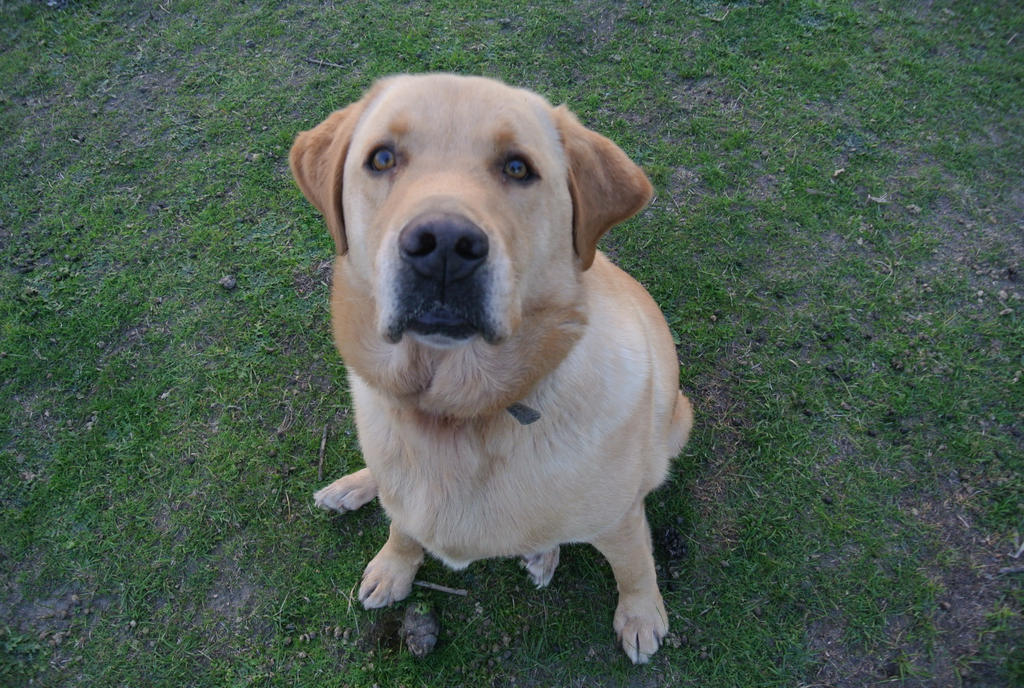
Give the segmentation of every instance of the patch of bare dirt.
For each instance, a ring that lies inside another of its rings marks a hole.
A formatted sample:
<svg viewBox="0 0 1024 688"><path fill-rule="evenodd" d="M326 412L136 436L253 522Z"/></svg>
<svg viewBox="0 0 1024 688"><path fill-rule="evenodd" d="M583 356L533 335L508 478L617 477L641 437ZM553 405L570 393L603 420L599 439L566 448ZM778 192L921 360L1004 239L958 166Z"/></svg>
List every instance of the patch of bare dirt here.
<svg viewBox="0 0 1024 688"><path fill-rule="evenodd" d="M769 174L762 174L755 178L748 189L748 193L753 200L762 201L771 200L777 198L779 193L779 180L775 175Z"/></svg>
<svg viewBox="0 0 1024 688"><path fill-rule="evenodd" d="M845 622L838 614L834 617L829 617L813 621L808 625L805 635L809 648L815 655L820 663L818 670L812 677L819 685L834 688L862 688L881 681L883 677L879 675L876 658L859 653L851 653L849 643L845 637Z"/></svg>
<svg viewBox="0 0 1024 688"><path fill-rule="evenodd" d="M694 435L690 442L698 442L706 446L710 457L690 486L690 500L695 510L694 520L707 525L705 531L714 535L713 539L700 543L707 550L729 550L738 540L738 525L723 515L735 512L720 507L746 480L741 474L742 455L747 449L744 433L749 425L749 417L739 395L732 393L731 371L727 365L717 366L714 373L698 379L690 395L697 418ZM659 537L661 548L670 552L681 544L670 534L661 533ZM670 564L668 573L673 576L678 573Z"/></svg>
<svg viewBox="0 0 1024 688"><path fill-rule="evenodd" d="M29 636L40 645L50 649L49 666L53 669L60 669L71 663L82 639L88 635L115 601L112 597L99 595L80 582L57 581L39 588L38 571L41 565L35 556L30 556L10 569L2 558L4 579L0 586L0 623L15 633ZM29 572L35 579L23 583L18 580L21 572Z"/></svg>
<svg viewBox="0 0 1024 688"><path fill-rule="evenodd" d="M593 48L598 49L607 44L614 35L616 28L622 21L627 8L623 5L587 1L578 5L584 17L583 25L587 29L580 34L587 37L587 41Z"/></svg>
<svg viewBox="0 0 1024 688"><path fill-rule="evenodd" d="M817 660L817 669L811 678L822 685L834 688L856 688L897 683L906 686L1005 686L994 659L1006 652L1005 637L1024 637L1024 619L1007 594L1008 579L999 572L1015 563L1015 547L996 536L983 533L973 522L969 504L976 491L952 473L945 493L932 495L909 491L900 502L901 510L910 518L924 524L933 541L921 544L920 569L935 586L934 608L922 611L924 623L930 624L937 633L933 643L906 640L908 627L916 621L896 613L888 619L883 641L867 648L850 641L846 620L838 609L834 616L813 620L806 629L805 639ZM991 614L1001 609L1009 612L1003 639L994 635Z"/></svg>
<svg viewBox="0 0 1024 688"><path fill-rule="evenodd" d="M915 268L923 276L968 270L967 278L990 277L992 282L973 280L980 288L996 290L1021 290L1020 275L1024 267L1024 195L1021 178L997 180L989 179L965 180L944 167L943 163L914 145L893 149L901 162L885 181L884 188L872 190L888 202L880 207L891 217L911 226L928 230L929 237L936 242L932 259ZM976 142L975 146L981 152L1020 144L1020 134L1012 142L1013 134L1000 127L989 127L993 141ZM911 189L923 179L932 179L941 192L919 206L910 200ZM1004 189L993 198L985 189L1000 188Z"/></svg>
<svg viewBox="0 0 1024 688"><path fill-rule="evenodd" d="M672 172L667 189L670 199L677 208L681 209L698 201L709 193L708 189L701 179L699 173L684 167L678 167Z"/></svg>
<svg viewBox="0 0 1024 688"><path fill-rule="evenodd" d="M152 330L156 331L164 335L170 335L171 327L165 324L155 324L148 322L141 323L125 327L108 340L96 341L96 347L102 351L99 363L106 364L111 359L121 354L134 351L144 344L146 335Z"/></svg>
<svg viewBox="0 0 1024 688"><path fill-rule="evenodd" d="M958 676L969 677L974 673L992 671L980 663L991 661L991 657L983 657L990 614L1010 602L1006 599L1008 579L1000 576L1000 570L1016 563L1014 548L1009 541L992 534L984 534L974 521L970 505L978 490L955 472L951 472L948 483L948 491L940 495L907 495L901 505L902 509L931 529L939 543L938 550L924 564L923 570L936 586L938 611L931 618L940 635L934 651L923 658L922 662L930 674L941 679L951 680ZM1024 619L1016 609L1015 631L1024 638Z"/></svg>
<svg viewBox="0 0 1024 688"><path fill-rule="evenodd" d="M304 270L293 272L293 285L297 294L304 298L317 293L325 295L329 291L333 275L333 260L315 261Z"/></svg>
<svg viewBox="0 0 1024 688"><path fill-rule="evenodd" d="M212 554L212 564L221 574L207 592L202 609L197 612L196 624L203 624L204 620L214 622L208 627L207 634L210 639L217 642L227 642L233 635L244 634L255 642L258 639L268 640L273 635L273 631L266 622L261 619L261 606L269 600L276 599L276 595L268 591L258 584L250 572L249 567L244 566L246 555L245 536L239 535L228 543L217 547Z"/></svg>
<svg viewBox="0 0 1024 688"><path fill-rule="evenodd" d="M677 102L684 113L691 114L708 110L718 113L737 113L741 111L742 105L740 99L730 95L732 91L727 80L722 78L707 77L683 79L674 88L672 99Z"/></svg>
<svg viewBox="0 0 1024 688"><path fill-rule="evenodd" d="M72 425L72 421L59 414L52 402L53 389L11 395L8 407L10 414L9 426L5 430L9 431L9 439L1 448L16 478L0 488L0 505L12 508L21 508L28 498L30 485L50 480L49 470L52 457L51 451L61 430ZM3 551L0 547L0 558Z"/></svg>

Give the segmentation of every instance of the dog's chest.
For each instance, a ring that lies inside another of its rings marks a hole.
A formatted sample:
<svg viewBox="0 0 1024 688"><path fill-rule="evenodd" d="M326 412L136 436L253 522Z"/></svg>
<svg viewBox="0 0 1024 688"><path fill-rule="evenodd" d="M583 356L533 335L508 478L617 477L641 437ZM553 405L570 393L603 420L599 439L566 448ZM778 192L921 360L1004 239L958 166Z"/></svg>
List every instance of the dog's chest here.
<svg viewBox="0 0 1024 688"><path fill-rule="evenodd" d="M565 476L559 476L558 462L551 462L552 449L537 447L530 433L513 430L509 432L424 432L417 430L416 442L396 441L380 456L366 455L367 462L378 481L381 502L394 522L431 552L456 569L480 558L526 554L557 544L563 535L556 505L564 506Z"/></svg>

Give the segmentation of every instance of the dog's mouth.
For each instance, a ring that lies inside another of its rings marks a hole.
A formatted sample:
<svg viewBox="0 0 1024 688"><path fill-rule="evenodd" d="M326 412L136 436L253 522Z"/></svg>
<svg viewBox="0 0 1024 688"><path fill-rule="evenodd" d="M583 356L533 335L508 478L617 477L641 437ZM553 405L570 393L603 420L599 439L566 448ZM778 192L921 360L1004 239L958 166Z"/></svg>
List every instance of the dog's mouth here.
<svg viewBox="0 0 1024 688"><path fill-rule="evenodd" d="M438 304L434 308L421 312L410 319L407 325L407 330L424 335L441 335L456 340L467 339L481 331L471 320L456 312L447 306Z"/></svg>
<svg viewBox="0 0 1024 688"><path fill-rule="evenodd" d="M461 342L478 335L491 344L498 340L498 335L479 313L465 311L448 305L436 302L432 304L406 310L387 330L387 338L394 343L398 343L406 332L428 338L428 341L436 343L446 340L450 342Z"/></svg>

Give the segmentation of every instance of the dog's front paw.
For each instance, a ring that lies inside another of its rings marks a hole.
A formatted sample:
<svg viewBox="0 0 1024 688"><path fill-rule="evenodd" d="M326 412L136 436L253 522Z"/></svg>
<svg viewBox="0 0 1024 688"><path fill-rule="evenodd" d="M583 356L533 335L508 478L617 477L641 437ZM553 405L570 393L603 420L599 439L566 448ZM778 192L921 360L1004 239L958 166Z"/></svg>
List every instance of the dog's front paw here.
<svg viewBox="0 0 1024 688"><path fill-rule="evenodd" d="M654 596L646 596L636 595L620 597L614 620L614 628L626 653L634 664L647 663L652 655L659 649L661 642L668 630L667 614L661 596L656 591Z"/></svg>
<svg viewBox="0 0 1024 688"><path fill-rule="evenodd" d="M410 593L419 562L381 552L366 566L359 592L359 598L366 609L380 608L406 598Z"/></svg>
<svg viewBox="0 0 1024 688"><path fill-rule="evenodd" d="M377 494L377 485L369 469L365 468L334 481L313 494L314 500L317 507L327 510L333 510L341 513L357 509L375 498Z"/></svg>

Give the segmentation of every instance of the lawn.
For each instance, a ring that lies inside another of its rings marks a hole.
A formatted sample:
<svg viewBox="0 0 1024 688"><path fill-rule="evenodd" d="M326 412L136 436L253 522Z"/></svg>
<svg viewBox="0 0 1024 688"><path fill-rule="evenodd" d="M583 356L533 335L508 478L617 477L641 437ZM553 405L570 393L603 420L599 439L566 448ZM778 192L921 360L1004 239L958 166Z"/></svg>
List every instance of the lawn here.
<svg viewBox="0 0 1024 688"><path fill-rule="evenodd" d="M551 2L72 2L0 2L0 685L31 686L1005 686L1024 684L1024 11L1016 2ZM386 519L375 504L341 517L314 508L312 491L360 464L344 370L329 335L326 282L334 247L321 219L291 181L286 158L292 139L387 73L426 70L482 74L536 90L610 137L647 171L657 190L651 206L607 235L601 248L652 291L676 336L684 388L698 414L693 439L647 506L672 634L648 667L631 667L612 634L615 585L606 562L590 546L567 546L550 588L537 591L514 560L481 561L458 573L428 559L421 580L467 591L465 597L420 587L395 611L366 612L354 598L362 568L386 538ZM442 624L438 647L420 660L398 644L395 628L408 603L433 609Z"/></svg>

